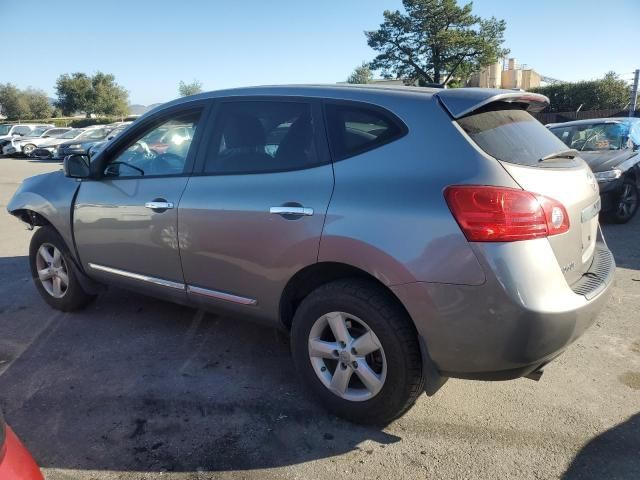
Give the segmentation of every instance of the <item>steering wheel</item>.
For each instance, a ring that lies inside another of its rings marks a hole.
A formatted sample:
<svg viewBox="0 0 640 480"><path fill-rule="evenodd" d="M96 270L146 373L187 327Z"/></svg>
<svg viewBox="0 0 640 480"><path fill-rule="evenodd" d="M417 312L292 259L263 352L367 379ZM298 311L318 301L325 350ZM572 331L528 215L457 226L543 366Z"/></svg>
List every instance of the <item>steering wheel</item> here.
<svg viewBox="0 0 640 480"><path fill-rule="evenodd" d="M150 165L149 174L161 174L182 173L184 166L184 158L178 155L170 153L156 155Z"/></svg>
<svg viewBox="0 0 640 480"><path fill-rule="evenodd" d="M138 140L133 146L132 150L137 154L142 154L143 158L148 160L156 157L158 155L153 150L149 148L148 144L142 140Z"/></svg>

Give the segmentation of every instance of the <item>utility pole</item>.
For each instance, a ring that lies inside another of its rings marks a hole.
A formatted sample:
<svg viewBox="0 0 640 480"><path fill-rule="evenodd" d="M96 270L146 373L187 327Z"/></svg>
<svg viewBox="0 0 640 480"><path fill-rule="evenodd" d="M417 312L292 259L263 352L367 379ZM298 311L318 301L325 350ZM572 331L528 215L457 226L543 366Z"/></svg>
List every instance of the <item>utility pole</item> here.
<svg viewBox="0 0 640 480"><path fill-rule="evenodd" d="M634 80L629 107L629 117L634 117L637 103L639 85L640 69L636 69L634 75Z"/></svg>

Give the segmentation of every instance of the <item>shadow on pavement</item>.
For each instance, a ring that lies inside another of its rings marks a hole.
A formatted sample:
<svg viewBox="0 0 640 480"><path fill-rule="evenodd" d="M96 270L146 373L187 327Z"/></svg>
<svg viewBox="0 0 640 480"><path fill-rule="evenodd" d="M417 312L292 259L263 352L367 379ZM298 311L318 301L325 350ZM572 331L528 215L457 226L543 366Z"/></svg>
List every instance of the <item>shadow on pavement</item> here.
<svg viewBox="0 0 640 480"><path fill-rule="evenodd" d="M623 423L614 427L591 440L577 455L562 478L566 480L591 479L624 479L635 480L640 478L640 414L636 414Z"/></svg>
<svg viewBox="0 0 640 480"><path fill-rule="evenodd" d="M0 323L7 325L33 319L29 329L41 329L0 378L0 402L7 419L43 468L125 471L204 471L241 470L282 466L339 455L360 448L361 441L374 440L376 449L401 440L378 429L355 426L329 415L303 394L291 361L287 341L275 330L233 318L215 316L116 289L107 291L85 311L73 314L53 313L38 296L34 287L25 282L26 257L0 258L0 270L7 273L3 283L24 282L20 302L22 309L17 311L9 299L0 316Z"/></svg>

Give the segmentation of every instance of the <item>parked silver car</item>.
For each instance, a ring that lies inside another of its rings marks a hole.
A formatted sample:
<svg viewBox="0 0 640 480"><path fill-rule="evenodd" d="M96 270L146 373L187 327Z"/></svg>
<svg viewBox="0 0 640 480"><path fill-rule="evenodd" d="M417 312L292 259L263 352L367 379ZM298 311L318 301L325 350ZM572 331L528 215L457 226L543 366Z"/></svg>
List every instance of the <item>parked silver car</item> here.
<svg viewBox="0 0 640 480"><path fill-rule="evenodd" d="M37 229L30 244L30 267L38 290L52 307L66 311L82 308L98 293L98 284L113 284L204 309L221 310L277 326L290 332L293 361L303 380L332 412L357 422L385 423L406 411L423 390L432 395L448 377L488 380L540 377L542 369L592 324L607 298L616 264L598 231L599 191L589 166L526 111L544 108L549 100L541 95L503 90L288 86L239 89L202 94L173 101L142 117L90 161L86 156L68 156L63 171L26 179L7 206L10 212Z"/></svg>

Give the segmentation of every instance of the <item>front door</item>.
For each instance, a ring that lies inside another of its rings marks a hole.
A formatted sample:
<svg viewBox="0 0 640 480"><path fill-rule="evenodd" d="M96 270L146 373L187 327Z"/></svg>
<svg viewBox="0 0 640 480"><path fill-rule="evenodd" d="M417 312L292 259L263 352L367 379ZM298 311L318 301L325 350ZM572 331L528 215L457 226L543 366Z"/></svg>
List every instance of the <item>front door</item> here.
<svg viewBox="0 0 640 480"><path fill-rule="evenodd" d="M202 112L202 108L184 108L144 123L114 146L114 154L107 151L97 159L104 174L99 180L82 181L76 200L73 218L76 244L83 267L93 276L108 282L131 286L175 298L186 298L184 282L180 263L177 208L191 172L195 144L193 140Z"/></svg>
<svg viewBox="0 0 640 480"><path fill-rule="evenodd" d="M277 317L279 297L288 280L299 270L316 262L326 212L333 187L333 173L322 131L318 104L311 101L261 98L255 100L239 99L221 100L216 108L214 128L209 136L208 148L197 155L201 168L190 180L180 203L179 220L182 265L190 299L203 304L269 319Z"/></svg>

